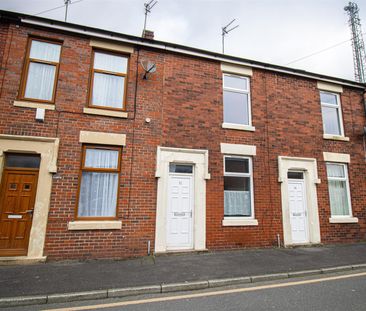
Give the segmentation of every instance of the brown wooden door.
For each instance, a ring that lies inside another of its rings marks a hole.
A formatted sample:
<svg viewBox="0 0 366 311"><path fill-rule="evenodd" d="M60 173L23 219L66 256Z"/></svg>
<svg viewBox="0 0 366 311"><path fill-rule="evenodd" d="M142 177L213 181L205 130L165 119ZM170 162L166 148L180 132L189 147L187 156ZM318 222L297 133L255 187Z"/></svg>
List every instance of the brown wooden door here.
<svg viewBox="0 0 366 311"><path fill-rule="evenodd" d="M14 256L27 255L28 245L33 213L37 184L38 174L38 170L14 169L5 169L3 175L1 184L0 201L0 256Z"/></svg>

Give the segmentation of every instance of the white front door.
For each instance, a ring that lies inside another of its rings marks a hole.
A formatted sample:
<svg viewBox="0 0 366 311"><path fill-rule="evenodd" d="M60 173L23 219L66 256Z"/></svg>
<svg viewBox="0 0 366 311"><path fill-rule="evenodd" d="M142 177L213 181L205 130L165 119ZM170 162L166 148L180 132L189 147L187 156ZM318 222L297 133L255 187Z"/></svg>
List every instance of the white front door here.
<svg viewBox="0 0 366 311"><path fill-rule="evenodd" d="M292 243L296 244L297 243L309 243L308 232L307 209L305 190L305 185L304 180L298 180L288 179L288 185L289 207L291 228L292 236Z"/></svg>
<svg viewBox="0 0 366 311"><path fill-rule="evenodd" d="M192 174L169 173L168 195L167 222L167 249L170 250L193 249L193 220L194 212L193 208L194 206L193 182L193 178Z"/></svg>

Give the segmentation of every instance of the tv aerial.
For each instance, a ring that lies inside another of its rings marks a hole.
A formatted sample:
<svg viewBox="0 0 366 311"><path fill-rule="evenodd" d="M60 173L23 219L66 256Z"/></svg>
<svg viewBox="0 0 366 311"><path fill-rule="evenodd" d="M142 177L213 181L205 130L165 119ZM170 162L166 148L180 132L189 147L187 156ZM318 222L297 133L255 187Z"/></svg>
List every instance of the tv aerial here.
<svg viewBox="0 0 366 311"><path fill-rule="evenodd" d="M141 60L140 63L145 72L143 78L143 79L147 80L149 75L155 72L156 72L156 64L154 62L147 60Z"/></svg>
<svg viewBox="0 0 366 311"><path fill-rule="evenodd" d="M229 29L228 28L233 24L236 19L233 19L231 22L226 25L227 26L222 27L222 52L224 55L225 41L225 35L226 35L233 30L239 27L239 25L234 26Z"/></svg>
<svg viewBox="0 0 366 311"><path fill-rule="evenodd" d="M143 33L145 33L147 20L148 13L151 13L152 8L159 2L156 0L152 0L146 3L144 3L145 11L145 15L144 24Z"/></svg>

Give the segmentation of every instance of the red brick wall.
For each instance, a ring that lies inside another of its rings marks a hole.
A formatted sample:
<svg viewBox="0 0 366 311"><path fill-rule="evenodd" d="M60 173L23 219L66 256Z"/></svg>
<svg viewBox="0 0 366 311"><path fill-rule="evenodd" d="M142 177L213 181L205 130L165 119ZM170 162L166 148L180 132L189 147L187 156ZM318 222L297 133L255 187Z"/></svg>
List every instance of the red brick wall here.
<svg viewBox="0 0 366 311"><path fill-rule="evenodd" d="M322 242L326 243L359 241L365 239L366 229L365 205L366 201L366 181L365 152L362 145L362 131L365 121L362 103L362 91L345 87L341 98L346 136L350 137L350 142L324 141L323 136L319 94L315 80L285 75L254 69L251 84L252 121L257 131L250 132L222 129L222 77L219 63L207 60L144 48L140 51L135 50L130 59L127 99L128 119L83 114L83 109L87 104L88 85L91 54L89 39L37 29L11 26L12 37L5 24L0 29L1 42L0 47L0 58L4 82L0 104L0 133L26 135L59 137L61 141L58 162L58 173L54 175L45 249L45 255L52 259L103 258L119 258L146 255L148 240L154 248L156 208L156 181L155 177L156 149L158 145L174 147L208 149L211 179L207 181L207 246L210 250L275 245L278 233L282 237L281 196L277 163L278 155L317 158L319 178L323 182L317 186ZM118 211L118 217L122 222L122 230L67 231L67 223L73 220L76 206L81 150L79 139L80 130L120 133L127 134L127 146L123 148ZM47 110L44 124L35 122L35 109L14 107L12 103L17 97L27 41L28 33L64 40L56 96L56 111ZM260 225L253 227L222 227L223 211L223 156L220 152L220 142L257 145L257 156L253 157L255 214ZM349 175L354 216L359 218L359 224L329 224L330 211L323 151L348 153L352 155ZM137 63L138 58L154 61L157 65L157 71L147 80L142 80L142 68ZM151 123L144 122L147 117L151 118ZM136 80L136 65L139 70Z"/></svg>

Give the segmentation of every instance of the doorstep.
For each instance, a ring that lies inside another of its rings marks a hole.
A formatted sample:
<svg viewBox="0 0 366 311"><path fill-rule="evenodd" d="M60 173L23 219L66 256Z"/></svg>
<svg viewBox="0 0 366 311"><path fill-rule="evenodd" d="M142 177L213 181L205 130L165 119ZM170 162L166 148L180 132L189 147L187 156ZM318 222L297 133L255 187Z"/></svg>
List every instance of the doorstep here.
<svg viewBox="0 0 366 311"><path fill-rule="evenodd" d="M307 248L316 247L321 247L326 246L322 243L302 243L304 244L298 243L300 244L290 244L285 246L285 248L291 249L292 248L305 248L309 247Z"/></svg>
<svg viewBox="0 0 366 311"><path fill-rule="evenodd" d="M193 254L207 253L210 251L207 249L197 250L191 249L187 249L189 250L168 250L164 252L155 252L154 255L157 256L163 256L176 255Z"/></svg>
<svg viewBox="0 0 366 311"><path fill-rule="evenodd" d="M39 263L45 263L47 258L47 256L39 257L18 256L17 256L12 256L14 257L0 257L0 265L25 265Z"/></svg>

